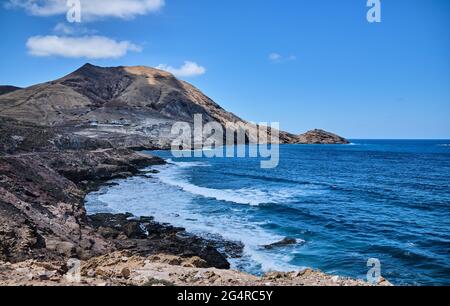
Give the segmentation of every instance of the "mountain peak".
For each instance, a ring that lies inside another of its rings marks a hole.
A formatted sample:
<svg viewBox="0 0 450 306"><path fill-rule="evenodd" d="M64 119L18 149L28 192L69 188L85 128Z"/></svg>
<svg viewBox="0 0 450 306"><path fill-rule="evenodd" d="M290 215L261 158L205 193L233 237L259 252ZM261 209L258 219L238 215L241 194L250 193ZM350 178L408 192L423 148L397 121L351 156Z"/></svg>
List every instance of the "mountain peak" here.
<svg viewBox="0 0 450 306"><path fill-rule="evenodd" d="M83 68L96 67L98 66L93 65L90 63L86 63L81 67L79 68Z"/></svg>
<svg viewBox="0 0 450 306"><path fill-rule="evenodd" d="M153 76L157 75L168 78L174 78L176 77L172 74L166 71L151 67L145 66L124 66L123 69L129 73L138 75L149 76Z"/></svg>
<svg viewBox="0 0 450 306"><path fill-rule="evenodd" d="M76 70L74 71L80 71L96 69L102 69L103 67L96 66L90 63L87 63L85 64Z"/></svg>
<svg viewBox="0 0 450 306"><path fill-rule="evenodd" d="M158 78L163 78L172 80L176 79L174 75L166 71L151 67L141 65L137 66L128 66L106 67L102 67L94 65L90 63L87 63L82 66L62 79L69 77L80 76L91 78L99 78L106 75L113 76L111 75L120 76L127 75L134 76L138 76L145 77L149 79Z"/></svg>
<svg viewBox="0 0 450 306"><path fill-rule="evenodd" d="M87 63L82 66L66 76L61 79L64 79L70 77L79 76L79 75L92 77L102 72L104 72L108 70L108 68L106 68L98 66L93 65L89 63Z"/></svg>

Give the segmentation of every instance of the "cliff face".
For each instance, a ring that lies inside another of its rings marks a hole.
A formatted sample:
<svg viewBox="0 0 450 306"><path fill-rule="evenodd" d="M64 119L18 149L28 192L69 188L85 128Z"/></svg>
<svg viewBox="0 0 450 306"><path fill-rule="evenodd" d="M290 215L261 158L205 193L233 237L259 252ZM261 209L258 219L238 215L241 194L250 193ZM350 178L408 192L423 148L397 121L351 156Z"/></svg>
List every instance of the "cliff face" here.
<svg viewBox="0 0 450 306"><path fill-rule="evenodd" d="M99 183L110 179L129 176L137 173L140 166L164 163L161 159L152 157L127 150L106 149L93 151L36 152L4 156L0 156L0 260L17 261L30 258L60 258L75 256L84 258L103 253L113 248L88 225L84 204L85 190Z"/></svg>
<svg viewBox="0 0 450 306"><path fill-rule="evenodd" d="M13 91L0 95L0 117L13 119L30 124L67 130L74 135L108 141L116 146L151 148L167 148L175 136L171 134L171 126L178 121L193 123L194 114L201 114L205 123L215 121L224 126L228 123L235 125L248 124L248 122L225 110L193 86L176 78L170 73L156 69L142 66L104 68L87 64L61 79ZM304 143L307 138L280 131L280 143ZM320 137L333 143L338 138L328 137Z"/></svg>

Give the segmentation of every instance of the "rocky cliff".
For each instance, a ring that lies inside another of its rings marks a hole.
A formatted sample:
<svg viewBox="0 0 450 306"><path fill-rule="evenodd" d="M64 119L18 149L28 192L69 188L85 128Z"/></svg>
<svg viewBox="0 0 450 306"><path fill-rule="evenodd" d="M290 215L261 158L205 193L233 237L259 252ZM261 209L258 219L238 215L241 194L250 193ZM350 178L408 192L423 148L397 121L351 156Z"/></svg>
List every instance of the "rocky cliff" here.
<svg viewBox="0 0 450 306"><path fill-rule="evenodd" d="M164 163L160 159L137 153L124 149L119 150L107 149L108 150L90 151L39 152L0 156L0 258L4 260L15 261L31 258L77 257L86 258L112 249L88 224L84 204L84 198L87 187L115 178L129 176L135 174L139 166Z"/></svg>

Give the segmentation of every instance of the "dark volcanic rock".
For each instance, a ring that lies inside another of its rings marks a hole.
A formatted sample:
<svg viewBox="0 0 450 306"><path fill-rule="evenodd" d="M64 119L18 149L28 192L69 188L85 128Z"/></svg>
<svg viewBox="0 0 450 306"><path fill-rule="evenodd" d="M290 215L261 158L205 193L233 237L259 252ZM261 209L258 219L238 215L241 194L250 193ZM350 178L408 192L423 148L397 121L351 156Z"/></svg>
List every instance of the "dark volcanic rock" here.
<svg viewBox="0 0 450 306"><path fill-rule="evenodd" d="M9 93L17 90L22 89L22 88L14 86L5 85L1 85L3 86L0 86L0 95Z"/></svg>
<svg viewBox="0 0 450 306"><path fill-rule="evenodd" d="M175 255L188 258L196 256L202 259L207 263L207 267L212 267L224 269L229 269L230 267L225 255L218 251L218 242L205 239L186 233L184 229L158 223L147 217L135 218L130 214L97 214L88 217L91 225L93 227L107 239L113 242L118 250L127 250L133 253L145 256L161 254ZM229 241L226 245L231 248Z"/></svg>
<svg viewBox="0 0 450 306"><path fill-rule="evenodd" d="M291 238L287 237L282 240L278 242L270 244L271 245L265 245L264 248L267 249L271 249L293 245L297 244L297 240L295 238Z"/></svg>
<svg viewBox="0 0 450 306"><path fill-rule="evenodd" d="M12 154L32 152L58 152L62 150L95 150L99 149L112 148L111 143L106 140L86 137L74 134L73 129L60 127L58 128L40 126L32 123L20 122L13 119L0 117L0 154Z"/></svg>
<svg viewBox="0 0 450 306"><path fill-rule="evenodd" d="M14 229L14 234L17 238L17 244L13 245L9 243L2 245L2 254L12 260L22 259L27 255L31 256L36 253L47 255L73 255L71 254L64 254L69 247L82 257L92 254L100 253L108 248L106 242L94 233L92 229L85 226L85 213L83 205L84 193L78 189L76 185L53 170L47 165L45 159L30 153L30 155L0 157L0 177L2 182L0 186L0 200L2 204L1 215L3 220L2 227L6 229L7 236L11 236L10 229ZM15 216L12 219L6 216ZM2 237L1 241L7 241Z"/></svg>
<svg viewBox="0 0 450 306"><path fill-rule="evenodd" d="M34 224L20 212L20 210L0 200L0 260L7 261L12 260L19 261L40 253L35 250L42 250L45 246L45 242L42 236L38 233Z"/></svg>
<svg viewBox="0 0 450 306"><path fill-rule="evenodd" d="M0 258L12 261L30 258L78 257L83 258L101 254L114 249L113 245L98 234L88 225L84 205L85 191L79 187L89 187L80 182L88 180L87 185L93 186L114 177L119 172L130 171L130 175L136 172L138 168L162 162L161 159L123 149L121 150L107 149L98 151L74 151L25 153L11 156L0 156Z"/></svg>
<svg viewBox="0 0 450 306"><path fill-rule="evenodd" d="M136 152L126 149L102 149L94 151L66 151L62 154L59 152L50 152L45 154L49 166L84 189L90 190L95 189L98 185L110 180L118 178L125 178L138 173L140 168L152 165L160 165L165 163L163 159L145 154Z"/></svg>

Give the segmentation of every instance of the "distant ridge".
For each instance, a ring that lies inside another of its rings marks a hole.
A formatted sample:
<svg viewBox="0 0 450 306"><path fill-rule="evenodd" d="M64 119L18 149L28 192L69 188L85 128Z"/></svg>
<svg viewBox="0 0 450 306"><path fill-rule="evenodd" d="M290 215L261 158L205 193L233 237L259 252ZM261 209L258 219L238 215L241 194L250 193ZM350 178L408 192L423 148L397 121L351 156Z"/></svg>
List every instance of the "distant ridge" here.
<svg viewBox="0 0 450 306"><path fill-rule="evenodd" d="M1 84L0 86L0 95L9 93L17 90L22 89L22 88L14 86L6 85L2 86Z"/></svg>

